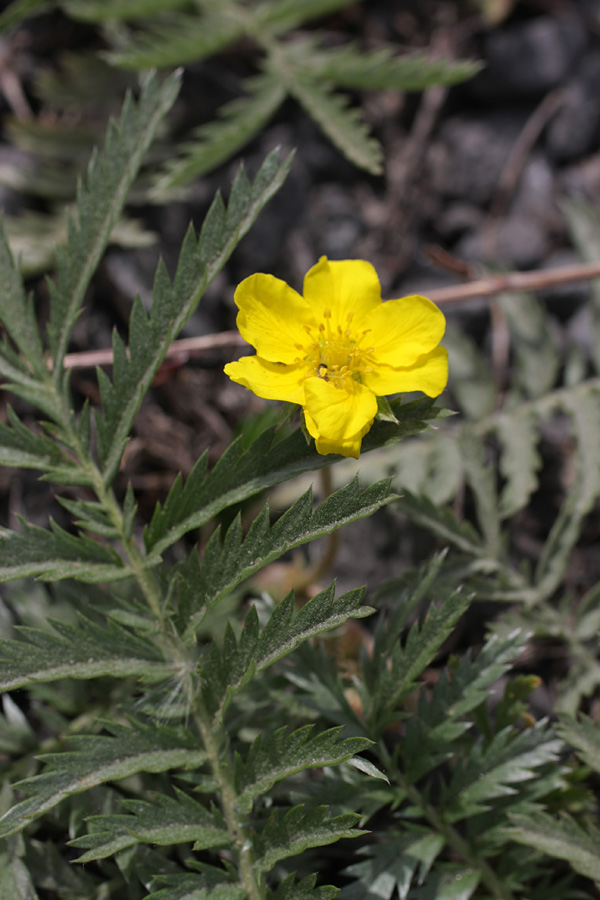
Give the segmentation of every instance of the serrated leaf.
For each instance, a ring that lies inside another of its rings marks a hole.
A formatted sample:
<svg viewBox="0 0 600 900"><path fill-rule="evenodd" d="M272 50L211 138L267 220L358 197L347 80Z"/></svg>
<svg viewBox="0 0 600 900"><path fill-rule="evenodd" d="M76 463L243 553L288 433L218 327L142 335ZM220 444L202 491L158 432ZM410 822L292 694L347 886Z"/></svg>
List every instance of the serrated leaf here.
<svg viewBox="0 0 600 900"><path fill-rule="evenodd" d="M23 533L0 529L0 582L34 576L46 581L58 580L71 577L87 583L118 580L128 577L131 573L123 564L117 552L83 535L76 536L68 533L51 521L51 531L23 522Z"/></svg>
<svg viewBox="0 0 600 900"><path fill-rule="evenodd" d="M549 730L546 722L541 722L516 734L511 726L494 735L488 744L480 739L470 746L468 757L459 757L451 780L447 788L442 791L443 799L440 803L447 821L456 822L492 808L494 800L523 792L523 784L538 777L541 768L558 762L563 745Z"/></svg>
<svg viewBox="0 0 600 900"><path fill-rule="evenodd" d="M470 420L479 421L494 411L496 396L496 387L491 365L472 338L456 327L450 324L444 337L444 345L448 348L449 360L449 386L461 409Z"/></svg>
<svg viewBox="0 0 600 900"><path fill-rule="evenodd" d="M298 881L295 881L295 875L291 874L282 881L273 892L267 887L267 894L268 900L335 900L339 893L339 889L335 887L327 885L328 886L315 887L316 883L316 875L310 875Z"/></svg>
<svg viewBox="0 0 600 900"><path fill-rule="evenodd" d="M118 677L136 676L150 683L173 677L173 668L166 664L158 648L152 641L139 637L111 621L101 626L80 615L77 626L55 621L49 621L55 631L44 631L34 628L20 627L24 640L0 640L0 652L4 658L0 658L0 690L7 690L39 682L48 682L67 677L87 679L107 675Z"/></svg>
<svg viewBox="0 0 600 900"><path fill-rule="evenodd" d="M597 882L600 881L600 834L596 828L587 830L570 816L564 814L559 818L554 818L538 810L534 815L511 815L512 827L507 830L512 839L538 850L552 857L565 860L579 873Z"/></svg>
<svg viewBox="0 0 600 900"><path fill-rule="evenodd" d="M134 302L129 325L129 355L116 332L113 338L113 379L112 384L106 375L99 373L103 417L97 417L98 453L106 483L110 483L116 474L132 424L142 399L170 344L191 314L211 281L227 260L240 239L249 229L263 207L283 183L292 161L291 155L280 163L276 150L266 158L252 183L248 181L243 169L239 169L231 189L228 206L217 195L207 214L198 240L191 226L184 240L173 283L163 263L159 263L155 277L152 308L148 317L139 298Z"/></svg>
<svg viewBox="0 0 600 900"><path fill-rule="evenodd" d="M275 33L285 33L300 24L314 18L326 15L351 4L355 0L304 0L300 6L296 0L268 0L258 7L256 14L257 24L266 26Z"/></svg>
<svg viewBox="0 0 600 900"><path fill-rule="evenodd" d="M355 881L343 889L341 895L342 900L391 900L397 890L399 900L405 900L415 875L421 884L436 858L445 846L445 840L443 836L418 830L407 833L392 831L380 836L378 843L361 849L362 855L368 855L368 859L348 866L345 870L345 874L354 877Z"/></svg>
<svg viewBox="0 0 600 900"><path fill-rule="evenodd" d="M288 90L320 127L324 133L339 151L352 163L373 175L380 175L383 171L383 153L380 143L372 136L359 108L352 106L348 97L335 92L332 86L298 70L292 79L288 81Z"/></svg>
<svg viewBox="0 0 600 900"><path fill-rule="evenodd" d="M541 457L537 450L539 438L536 417L532 409L522 408L513 413L507 412L497 415L494 421L494 426L502 447L500 459L500 471L506 481L500 500L500 509L502 518L510 517L526 506L538 485L537 475L542 463Z"/></svg>
<svg viewBox="0 0 600 900"><path fill-rule="evenodd" d="M410 629L403 647L397 645L392 649L391 657L380 664L380 672L377 685L367 697L365 703L365 716L370 724L370 733L380 735L397 717L397 708L400 701L417 689L419 679L472 601L467 595L457 591L446 598L440 608L430 607L428 614L421 626L417 623Z"/></svg>
<svg viewBox="0 0 600 900"><path fill-rule="evenodd" d="M357 477L330 496L313 512L312 489L307 490L271 527L268 505L257 515L244 538L239 517L231 524L223 539L218 531L214 532L206 547L199 574L195 579L195 592L202 609L200 616L204 616L204 605L218 602L241 581L278 558L287 551L332 532L360 518L366 517L397 497L391 491L389 480L383 481L361 491ZM193 633L196 623L193 617L188 626L189 633Z"/></svg>
<svg viewBox="0 0 600 900"><path fill-rule="evenodd" d="M65 456L57 443L45 435L33 432L22 422L9 405L7 409L8 424L0 423L0 465L11 467L44 470L65 462Z"/></svg>
<svg viewBox="0 0 600 900"><path fill-rule="evenodd" d="M55 7L56 5L56 0L15 0L8 8L4 9L0 15L0 32L19 24L28 17L41 14Z"/></svg>
<svg viewBox="0 0 600 900"><path fill-rule="evenodd" d="M317 72L322 79L342 87L359 90L377 90L422 91L434 85L449 85L458 83L474 76L481 68L481 63L470 61L459 61L441 58L432 58L421 53L398 56L390 45L368 53L356 45L350 44L335 48L320 49L307 62L313 72Z"/></svg>
<svg viewBox="0 0 600 900"><path fill-rule="evenodd" d="M265 73L243 82L246 94L219 108L218 118L195 130L193 141L184 143L179 149L178 156L168 161L163 174L158 178L153 191L154 195L160 197L162 192L176 185L184 184L207 173L229 159L250 141L268 122L285 99L286 90L281 80Z"/></svg>
<svg viewBox="0 0 600 900"><path fill-rule="evenodd" d="M28 367L36 374L40 381L49 382L49 375L44 356L43 348L38 329L32 295L27 295L24 290L20 275L14 263L4 230L3 221L0 217L0 321L21 352Z"/></svg>
<svg viewBox="0 0 600 900"><path fill-rule="evenodd" d="M274 810L255 839L256 856L255 865L257 872L264 873L270 871L277 862L288 857L297 855L310 847L324 846L340 839L357 837L367 832L354 827L360 817L355 814L345 814L329 818L327 806L319 806L307 810L301 805L292 808L283 816L280 810Z"/></svg>
<svg viewBox="0 0 600 900"><path fill-rule="evenodd" d="M313 725L308 725L290 733L285 726L266 737L259 735L249 749L244 760L240 755L236 755L235 777L236 781L237 805L244 812L249 812L255 799L267 791L277 782L291 775L310 767L335 765L351 758L354 754L366 749L371 745L371 741L361 737L339 740L343 727L334 727L313 736Z"/></svg>
<svg viewBox="0 0 600 900"><path fill-rule="evenodd" d="M224 824L220 815L215 811L211 813L197 801L175 787L175 797L157 794L153 803L137 800L123 800L122 804L132 814L90 816L88 821L98 828L103 828L70 841L70 846L87 849L86 853L77 858L77 862L84 863L108 857L138 843L148 843L166 846L193 841L195 850L223 847L231 843L231 837Z"/></svg>
<svg viewBox="0 0 600 900"><path fill-rule="evenodd" d="M519 387L527 397L538 398L549 392L554 385L561 361L557 351L555 339L550 328L549 318L541 302L534 295L513 293L497 295L496 302L506 318L514 347L516 380Z"/></svg>
<svg viewBox="0 0 600 900"><path fill-rule="evenodd" d="M566 220L571 237L583 261L590 264L597 263L600 258L600 221L594 205L582 197L571 197L561 202L561 208ZM600 372L600 279L596 278L590 281L591 305L591 334L589 340L589 351L595 366L596 372Z"/></svg>
<svg viewBox="0 0 600 900"><path fill-rule="evenodd" d="M98 23L118 21L133 21L141 19L143 21L152 16L189 7L189 0L129 0L125 3L121 0L62 0L61 5L70 16L81 21Z"/></svg>
<svg viewBox="0 0 600 900"><path fill-rule="evenodd" d="M205 880L202 876L186 873L182 873L174 876L163 876L157 883L167 883L167 887L160 889L149 894L147 900L243 900L246 895L245 889L241 885L228 884L206 885Z"/></svg>
<svg viewBox="0 0 600 900"><path fill-rule="evenodd" d="M228 625L221 650L214 642L210 647L202 667L204 680L203 691L206 706L215 718L222 716L225 708L232 698L253 676L290 652L302 642L316 635L337 627L351 617L364 617L373 611L368 607L362 606L364 589L352 590L335 599L334 585L311 598L294 616L294 600L292 592L275 609L265 627L260 632L257 610L253 605L246 617L244 628L238 640Z"/></svg>
<svg viewBox="0 0 600 900"><path fill-rule="evenodd" d="M472 556L479 557L485 556L485 549L481 543L481 539L470 523L466 522L460 522L450 508L436 508L428 498L415 496L405 489L400 499L396 504L396 508L414 522L430 531L447 544L452 545Z"/></svg>
<svg viewBox="0 0 600 900"><path fill-rule="evenodd" d="M268 428L246 449L241 437L230 445L210 473L206 475L208 464L207 457L201 457L183 485L181 478L176 479L162 508L157 507L145 535L146 548L154 554L161 553L188 532L205 524L226 508L241 502L265 488L274 486L301 474L329 465L336 457L319 455L299 431L278 442L274 428ZM371 430L363 439L363 452L424 430L428 427L426 420L442 413L428 398L405 404L394 400L391 404L399 425L388 422L375 422Z"/></svg>
<svg viewBox="0 0 600 900"><path fill-rule="evenodd" d="M581 760L595 772L600 773L600 729L588 716L580 715L577 719L570 717L562 717L558 727L558 733L565 742L575 749Z"/></svg>
<svg viewBox="0 0 600 900"><path fill-rule="evenodd" d="M499 558L501 539L497 492L496 487L496 471L494 465L486 459L485 449L481 440L472 429L465 425L460 434L460 447L463 458L465 478L473 493L477 514L477 519L487 547L490 557Z"/></svg>
<svg viewBox="0 0 600 900"><path fill-rule="evenodd" d="M463 656L452 668L452 673L442 672L428 698L424 692L420 693L416 713L406 722L405 733L400 752L406 776L413 784L446 759L453 743L459 739L470 726L463 718L487 700L490 686L504 675L514 660L521 652L526 635L516 630L503 641L492 635L474 660L468 655Z"/></svg>
<svg viewBox="0 0 600 900"><path fill-rule="evenodd" d="M85 791L98 784L120 779L142 771L156 773L175 768L199 767L206 761L206 753L199 747L197 738L185 729L145 724L137 721L131 721L130 728L106 722L113 736L78 736L70 738L69 743L78 748L74 751L46 754L39 757L47 766L41 774L19 782L18 786L26 797L10 809L0 820L0 836L6 836L21 829L34 819L56 806L65 797Z"/></svg>
<svg viewBox="0 0 600 900"><path fill-rule="evenodd" d="M196 15L181 13L177 13L168 21L150 21L143 30L121 50L107 54L107 58L115 65L138 70L142 69L175 67L212 56L236 40L244 31L244 19L235 9L224 5L222 9L212 8Z"/></svg>
<svg viewBox="0 0 600 900"><path fill-rule="evenodd" d="M144 156L162 121L173 104L179 89L180 76L176 72L161 83L155 75L147 78L137 103L127 96L119 123L110 123L103 152L93 156L88 168L86 184L79 187L77 194L77 214L75 219L69 219L67 249L57 253L57 283L49 282L50 298L50 320L48 328L48 337L54 368L54 378L57 389L61 389L64 381L63 362L71 332L83 301L85 291L105 249L111 233L124 206L129 189L141 166Z"/></svg>

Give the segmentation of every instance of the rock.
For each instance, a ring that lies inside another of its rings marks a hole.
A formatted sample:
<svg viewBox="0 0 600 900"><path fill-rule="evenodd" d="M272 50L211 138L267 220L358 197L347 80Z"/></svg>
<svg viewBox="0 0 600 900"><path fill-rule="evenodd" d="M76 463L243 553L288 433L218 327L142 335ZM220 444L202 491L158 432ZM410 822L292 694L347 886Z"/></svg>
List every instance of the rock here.
<svg viewBox="0 0 600 900"><path fill-rule="evenodd" d="M546 134L546 149L555 162L571 161L585 155L591 150L598 135L600 120L600 105L598 91L600 80L600 59L597 48L594 52L586 55L573 78L566 87L564 101L550 122Z"/></svg>
<svg viewBox="0 0 600 900"><path fill-rule="evenodd" d="M495 192L499 179L512 147L525 121L525 117L517 113L498 112L484 118L468 118L454 115L441 127L439 140L443 149L434 176L437 183L435 187L448 197L478 206L487 204Z"/></svg>
<svg viewBox="0 0 600 900"><path fill-rule="evenodd" d="M494 29L483 40L483 56L486 66L469 85L470 92L480 98L493 99L523 98L540 96L563 83L569 77L585 49L586 43L586 31L579 17L566 13L561 15L537 17L504 29Z"/></svg>
<svg viewBox="0 0 600 900"><path fill-rule="evenodd" d="M548 250L548 243L545 230L537 220L528 220L517 214L512 214L500 221L488 243L481 231L469 234L459 241L453 251L455 255L468 261L476 262L487 261L520 269L534 268L543 259Z"/></svg>

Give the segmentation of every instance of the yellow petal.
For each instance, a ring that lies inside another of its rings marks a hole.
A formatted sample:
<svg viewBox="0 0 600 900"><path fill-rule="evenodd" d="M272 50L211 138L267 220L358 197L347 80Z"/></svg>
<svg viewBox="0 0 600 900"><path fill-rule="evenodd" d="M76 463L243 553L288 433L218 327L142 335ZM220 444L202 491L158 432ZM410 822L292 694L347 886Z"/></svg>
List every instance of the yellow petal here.
<svg viewBox="0 0 600 900"><path fill-rule="evenodd" d="M448 361L447 352L444 347L437 347L429 353L423 354L409 367L394 367L382 365L377 366L362 375L363 384L378 396L402 392L421 391L431 397L436 397L443 391L446 386L448 378Z"/></svg>
<svg viewBox="0 0 600 900"><path fill-rule="evenodd" d="M368 430L377 412L377 403L375 395L365 386L349 379L348 383L349 389L339 388L322 378L313 377L306 380L304 386L305 408L314 423L315 429L314 437L338 443L353 438L364 429Z"/></svg>
<svg viewBox="0 0 600 900"><path fill-rule="evenodd" d="M235 382L248 388L261 398L286 401L300 404L304 404L304 391L303 386L306 373L306 366L296 365L287 365L280 363L273 363L255 356L244 357L237 361L227 364L224 368L225 373Z"/></svg>
<svg viewBox="0 0 600 900"><path fill-rule="evenodd" d="M309 270L304 279L304 298L311 308L317 320L322 322L324 309L331 310L331 324L335 331L339 325L344 331L348 326L348 314L352 313L352 325L353 329L375 308L382 305L380 283L376 272L371 264L363 260L330 261L324 256Z"/></svg>
<svg viewBox="0 0 600 900"><path fill-rule="evenodd" d="M270 275L258 273L243 280L236 290L234 299L240 311L237 317L237 326L243 338L255 347L259 356L265 360L290 364L295 362L298 357L303 358L305 354L304 348L310 341L303 325L314 326L314 320L309 307L302 297L283 281Z"/></svg>
<svg viewBox="0 0 600 900"><path fill-rule="evenodd" d="M347 457L358 459L359 457L362 439L371 426L371 422L367 423L359 433L351 438L338 441L330 441L320 437L314 421L305 408L304 413L306 427L310 434L314 437L317 451L320 455L337 454Z"/></svg>
<svg viewBox="0 0 600 900"><path fill-rule="evenodd" d="M384 302L369 315L368 327L372 330L365 337L363 347L368 344L374 348L372 358L375 366L382 364L397 368L411 366L418 358L434 349L442 339L445 329L445 316L429 299L416 295Z"/></svg>

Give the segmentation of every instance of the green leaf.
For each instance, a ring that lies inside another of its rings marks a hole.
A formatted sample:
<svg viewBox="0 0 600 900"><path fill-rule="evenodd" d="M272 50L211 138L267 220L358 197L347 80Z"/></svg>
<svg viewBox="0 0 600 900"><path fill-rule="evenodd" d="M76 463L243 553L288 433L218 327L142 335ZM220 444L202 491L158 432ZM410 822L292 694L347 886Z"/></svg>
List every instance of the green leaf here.
<svg viewBox="0 0 600 900"><path fill-rule="evenodd" d="M489 555L493 558L498 558L500 554L501 537L496 485L496 471L494 465L486 460L485 449L481 440L475 432L468 426L464 426L460 434L460 447L464 465L465 477L473 493L477 514L478 523L483 534Z"/></svg>
<svg viewBox="0 0 600 900"><path fill-rule="evenodd" d="M339 889L335 887L327 885L316 888L316 875L310 875L296 882L294 873L282 880L274 891L267 888L267 896L268 900L335 900L339 893Z"/></svg>
<svg viewBox="0 0 600 900"><path fill-rule="evenodd" d="M574 748L581 760L595 772L600 774L600 728L588 716L580 715L577 719L565 716L561 720L558 727L558 732L562 739Z"/></svg>
<svg viewBox="0 0 600 900"><path fill-rule="evenodd" d="M38 900L38 895L29 871L23 860L11 852L10 847L0 848L0 897L9 900Z"/></svg>
<svg viewBox="0 0 600 900"><path fill-rule="evenodd" d="M14 26L21 24L22 21L31 16L39 15L57 6L57 0L15 0L8 8L4 9L0 15L0 32L4 31Z"/></svg>
<svg viewBox="0 0 600 900"><path fill-rule="evenodd" d="M269 507L265 507L255 519L244 538L239 515L234 521L222 539L218 531L214 532L206 547L199 575L194 575L194 589L197 603L202 605L198 618L204 617L204 605L218 602L239 583L289 550L330 533L360 518L366 517L397 497L391 492L389 480L383 481L361 491L357 477L330 496L313 512L312 489L307 490L271 527L269 523ZM197 625L196 617L191 617L187 631L192 634Z"/></svg>
<svg viewBox="0 0 600 900"><path fill-rule="evenodd" d="M570 816L564 814L559 818L554 818L540 811L536 811L535 815L511 815L512 827L507 830L510 837L518 842L534 848L552 857L567 861L576 872L597 882L600 881L600 834L597 829L591 827L587 830Z"/></svg>
<svg viewBox="0 0 600 900"><path fill-rule="evenodd" d="M368 855L368 859L351 865L344 870L344 874L354 877L354 882L343 889L342 894L343 900L374 900L379 897L391 900L397 890L399 898L406 898L413 881L417 875L417 883L423 883L433 863L444 847L445 839L440 835L417 830L406 833L391 830L384 835L380 835L378 843L361 849L361 855Z"/></svg>
<svg viewBox="0 0 600 900"><path fill-rule="evenodd" d="M312 598L294 615L294 600L292 592L275 609L261 633L256 608L252 606L245 620L244 628L238 641L230 625L226 629L221 650L214 642L209 648L203 666L204 685L203 692L207 708L216 719L221 716L233 696L255 675L289 653L303 641L343 624L347 619L367 616L372 612L371 608L363 606L364 589L352 590L335 599L334 584Z"/></svg>
<svg viewBox="0 0 600 900"><path fill-rule="evenodd" d="M355 814L345 814L328 818L328 806L318 806L308 810L302 805L292 808L283 816L280 810L274 810L255 839L256 856L255 865L257 872L262 873L270 871L278 861L298 854L311 847L323 846L344 838L355 838L367 832L354 827L360 817Z"/></svg>
<svg viewBox="0 0 600 900"><path fill-rule="evenodd" d="M19 349L27 365L40 381L49 382L49 375L44 356L43 348L38 329L32 295L26 295L18 270L14 263L5 233L3 221L0 217L0 321Z"/></svg>
<svg viewBox="0 0 600 900"><path fill-rule="evenodd" d="M60 580L71 577L87 583L118 580L128 577L131 573L123 564L118 554L111 548L83 535L77 536L70 534L51 521L51 531L23 522L23 533L0 529L0 582L34 576L46 581Z"/></svg>
<svg viewBox="0 0 600 900"><path fill-rule="evenodd" d="M468 756L459 756L450 784L442 792L441 806L445 819L450 822L456 822L492 808L494 800L512 795L523 795L526 783L539 777L539 769L558 762L563 746L561 741L555 738L545 722L541 722L518 733L510 726L495 734L489 743L480 739L471 745Z"/></svg>
<svg viewBox="0 0 600 900"><path fill-rule="evenodd" d="M98 830L70 841L70 846L87 849L86 853L77 858L77 862L84 863L108 857L138 843L148 843L166 846L194 841L194 851L227 846L232 840L218 811L209 812L201 804L178 789L174 788L175 797L157 794L153 803L137 800L123 800L122 804L132 814L91 816L87 820L103 831Z"/></svg>
<svg viewBox="0 0 600 900"><path fill-rule="evenodd" d="M189 7L189 0L128 0L124 2L120 0L62 0L61 5L70 17L87 22L102 23L106 22L145 20L152 16Z"/></svg>
<svg viewBox="0 0 600 900"><path fill-rule="evenodd" d="M31 821L53 808L65 797L86 791L99 784L120 779L142 771L156 773L175 768L181 769L200 767L206 760L206 753L199 747L197 738L185 729L132 721L129 728L108 722L103 724L113 732L113 736L77 736L69 739L78 750L47 754L38 757L47 765L42 773L17 784L26 797L10 809L0 820L0 836L6 836L23 828Z"/></svg>
<svg viewBox="0 0 600 900"><path fill-rule="evenodd" d="M517 383L526 396L533 398L541 397L553 388L561 361L557 351L555 339L550 327L550 320L541 302L534 295L513 293L498 295L496 302L506 318L514 347Z"/></svg>
<svg viewBox="0 0 600 900"><path fill-rule="evenodd" d="M302 0L302 4L298 4L297 0L267 0L259 5L255 15L258 25L267 26L269 30L279 34L284 33L311 19L326 15L351 4L354 0Z"/></svg>
<svg viewBox="0 0 600 900"><path fill-rule="evenodd" d="M194 141L185 143L179 149L179 155L166 163L164 173L159 177L153 190L154 196L159 197L173 186L188 183L212 170L229 159L250 141L268 122L285 99L286 90L281 80L264 73L243 82L247 95L235 99L218 110L218 118L194 130Z"/></svg>
<svg viewBox="0 0 600 900"><path fill-rule="evenodd" d="M519 631L515 631L503 641L494 635L488 640L475 659L466 654L452 668L451 673L442 672L428 698L424 692L420 692L416 714L406 721L404 739L400 747L400 752L406 777L413 783L447 759L453 743L459 739L471 725L462 718L486 701L490 686L504 675L521 652L527 636Z"/></svg>
<svg viewBox="0 0 600 900"><path fill-rule="evenodd" d="M496 400L496 385L491 365L474 341L457 327L450 325L444 337L444 345L448 348L449 360L449 386L461 409L468 419L479 421L494 411Z"/></svg>
<svg viewBox="0 0 600 900"><path fill-rule="evenodd" d="M208 460L206 456L200 458L183 486L180 476L176 479L163 507L157 507L145 535L146 548L154 554L161 553L188 532L204 525L224 509L243 501L267 487L271 487L296 476L329 465L339 457L318 455L312 443L308 445L300 430L278 442L275 428L268 428L246 449L242 437L231 443L207 477ZM398 425L388 422L375 422L371 430L363 439L363 452L424 430L428 427L426 419L435 417L442 412L428 398L404 404L396 400L391 403Z"/></svg>
<svg viewBox="0 0 600 900"><path fill-rule="evenodd" d="M335 727L314 735L312 725L307 725L290 733L285 726L266 737L259 735L253 743L244 759L237 753L235 770L237 801L238 808L248 814L256 798L270 789L277 782L291 775L310 767L335 765L351 758L354 754L366 749L371 745L371 741L361 737L339 740L343 727Z"/></svg>
<svg viewBox="0 0 600 900"><path fill-rule="evenodd" d="M164 118L174 102L179 89L180 76L174 73L161 84L155 74L146 80L137 103L129 95L125 101L119 123L111 123L106 138L104 150L93 156L88 168L86 186L80 185L77 194L77 213L75 219L69 219L67 249L57 253L58 283L49 282L50 300L50 317L48 335L57 389L62 388L64 380L63 361L71 332L81 307L86 289L106 247L111 233L124 206L129 189L139 170L146 152Z"/></svg>
<svg viewBox="0 0 600 900"><path fill-rule="evenodd" d="M156 880L157 885L165 882L168 886L148 895L147 900L243 900L246 895L245 889L240 885L225 883L207 886L204 878L198 875L186 873L169 876L159 876Z"/></svg>
<svg viewBox="0 0 600 900"><path fill-rule="evenodd" d="M478 558L486 555L481 539L471 524L467 522L460 522L450 508L438 508L427 498L414 496L410 491L404 490L400 499L394 506L416 524L426 529L435 535L446 544L452 545L471 556Z"/></svg>
<svg viewBox="0 0 600 900"><path fill-rule="evenodd" d="M435 85L452 85L473 77L481 68L481 64L473 61L458 61L442 58L432 58L423 54L396 55L393 47L387 46L372 52L366 52L356 45L351 44L336 48L320 49L307 62L307 66L322 79L348 89L367 90L421 91Z"/></svg>
<svg viewBox="0 0 600 900"><path fill-rule="evenodd" d="M347 96L336 93L331 85L301 71L297 70L288 81L288 90L320 127L324 133L339 151L354 164L373 175L380 175L383 171L383 152L380 144L371 134L359 108L350 105L351 101Z"/></svg>
<svg viewBox="0 0 600 900"><path fill-rule="evenodd" d="M176 67L212 56L241 36L244 31L244 18L234 9L224 4L220 10L215 6L209 10L193 15L179 13L167 21L153 21L121 50L107 54L107 58L115 65L138 70L142 69Z"/></svg>
<svg viewBox="0 0 600 900"><path fill-rule="evenodd" d="M542 464L541 455L536 451L539 438L536 415L532 409L522 408L512 413L508 412L500 414L495 417L494 427L502 446L500 461L500 471L506 481L500 500L500 506L502 518L510 517L527 505L531 496L538 487L538 479L537 474Z"/></svg>
<svg viewBox="0 0 600 900"><path fill-rule="evenodd" d="M581 197L571 197L561 203L561 209L565 217L570 234L579 254L584 262L591 264L597 263L600 258L600 220L593 204ZM591 333L589 337L590 353L595 366L596 372L600 372L600 279L596 278L590 281L591 301L590 307L591 315Z"/></svg>
<svg viewBox="0 0 600 900"><path fill-rule="evenodd" d="M392 650L391 658L379 659L379 678L366 700L365 716L370 726L370 732L379 736L398 717L397 708L401 700L418 689L418 680L471 603L471 598L458 591L446 598L440 608L430 607L428 614L421 626L417 623L410 629L403 648L397 644Z"/></svg>
<svg viewBox="0 0 600 900"><path fill-rule="evenodd" d="M291 154L281 163L276 151L266 158L253 182L249 182L242 168L238 171L231 189L228 207L218 194L207 214L198 240L191 226L185 238L173 284L162 261L158 266L155 278L152 309L148 317L139 296L134 303L129 324L129 355L116 331L113 338L113 382L103 373L98 373L103 417L97 416L98 453L106 483L111 483L116 474L132 424L142 399L170 344L191 314L208 286L226 261L241 238L249 229L263 207L283 183L292 161Z"/></svg>
<svg viewBox="0 0 600 900"><path fill-rule="evenodd" d="M57 442L42 434L37 434L30 430L19 418L12 408L8 405L7 410L8 424L0 423L0 465L18 468L27 468L43 470L49 469L56 465L65 463L67 459Z"/></svg>
<svg viewBox="0 0 600 900"><path fill-rule="evenodd" d="M151 641L133 634L110 620L101 626L80 615L77 626L50 620L54 632L26 627L18 628L25 640L0 640L0 652L4 658L0 660L0 690L8 690L39 682L48 682L67 677L86 679L107 675L118 677L136 676L150 683L173 677L173 668L167 664L156 645Z"/></svg>

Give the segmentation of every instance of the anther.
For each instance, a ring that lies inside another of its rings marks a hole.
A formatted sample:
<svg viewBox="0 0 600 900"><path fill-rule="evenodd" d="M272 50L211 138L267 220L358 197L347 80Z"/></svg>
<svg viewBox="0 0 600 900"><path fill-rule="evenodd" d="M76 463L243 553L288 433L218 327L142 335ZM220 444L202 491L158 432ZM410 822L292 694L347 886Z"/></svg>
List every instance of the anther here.
<svg viewBox="0 0 600 900"><path fill-rule="evenodd" d="M306 332L306 333L310 335L311 331L311 327L307 325L304 325L303 327Z"/></svg>
<svg viewBox="0 0 600 900"><path fill-rule="evenodd" d="M327 319L327 318L331 318L331 311L329 307L326 307L323 311L323 317Z"/></svg>
<svg viewBox="0 0 600 900"><path fill-rule="evenodd" d="M295 346L295 348L299 350L304 350L303 345L296 343Z"/></svg>
<svg viewBox="0 0 600 900"><path fill-rule="evenodd" d="M319 330L321 333L325 331L325 327L322 322L321 324L320 322L319 326Z"/></svg>
<svg viewBox="0 0 600 900"><path fill-rule="evenodd" d="M319 377L324 378L326 378L328 370L326 365L320 365L318 371Z"/></svg>
<svg viewBox="0 0 600 900"><path fill-rule="evenodd" d="M344 335L343 334L342 329L340 325L337 326L337 331L340 336Z"/></svg>
<svg viewBox="0 0 600 900"><path fill-rule="evenodd" d="M352 323L351 322L353 318L353 312L349 312L346 318L348 323Z"/></svg>

